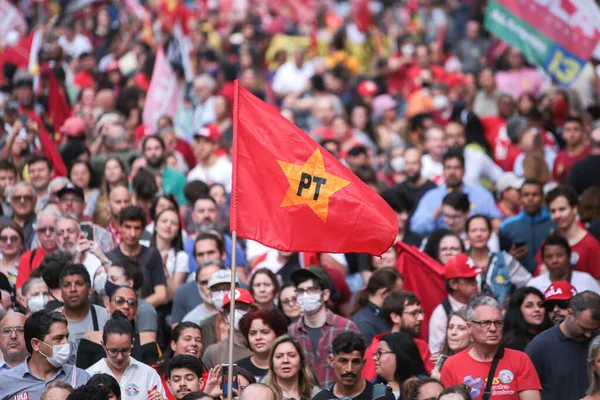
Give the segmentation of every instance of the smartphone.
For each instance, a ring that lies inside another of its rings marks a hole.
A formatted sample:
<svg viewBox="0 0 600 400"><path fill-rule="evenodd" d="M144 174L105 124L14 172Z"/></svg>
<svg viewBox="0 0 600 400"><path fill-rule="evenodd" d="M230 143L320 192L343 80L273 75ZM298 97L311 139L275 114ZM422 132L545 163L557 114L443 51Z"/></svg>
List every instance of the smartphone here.
<svg viewBox="0 0 600 400"><path fill-rule="evenodd" d="M94 239L93 231L93 227L91 223L89 222L83 222L80 224L81 230L86 240L91 241L95 240Z"/></svg>
<svg viewBox="0 0 600 400"><path fill-rule="evenodd" d="M526 242L516 242L513 244L513 248L517 248L522 247L526 245Z"/></svg>
<svg viewBox="0 0 600 400"><path fill-rule="evenodd" d="M437 371L441 372L442 367L445 362L448 358L448 356L446 355L440 355L436 363L435 368Z"/></svg>
<svg viewBox="0 0 600 400"><path fill-rule="evenodd" d="M227 399L229 382L228 383L229 365L224 363L222 366L222 380L223 396ZM238 373L238 368L237 364L232 364L233 371L232 372L232 389L238 390L238 381L237 377Z"/></svg>

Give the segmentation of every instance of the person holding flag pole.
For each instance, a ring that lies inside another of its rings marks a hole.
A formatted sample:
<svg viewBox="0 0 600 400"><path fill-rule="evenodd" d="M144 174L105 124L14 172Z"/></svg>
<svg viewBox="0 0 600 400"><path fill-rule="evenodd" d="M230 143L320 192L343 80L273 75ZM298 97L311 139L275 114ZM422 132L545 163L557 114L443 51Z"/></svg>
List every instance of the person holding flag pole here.
<svg viewBox="0 0 600 400"><path fill-rule="evenodd" d="M236 245L238 235L242 237L281 251L330 253L363 252L378 256L384 253L394 242L398 229L398 221L395 213L380 196L329 153L272 107L261 101L240 85L236 79L234 86L234 137L232 150L233 170L231 201L231 216L232 246ZM232 269L230 316L235 312L235 270ZM233 349L234 325L230 323L228 365L233 364ZM232 400L232 385L227 385L227 399ZM234 368L229 368L227 380L232 383ZM237 261L232 253L232 266Z"/></svg>

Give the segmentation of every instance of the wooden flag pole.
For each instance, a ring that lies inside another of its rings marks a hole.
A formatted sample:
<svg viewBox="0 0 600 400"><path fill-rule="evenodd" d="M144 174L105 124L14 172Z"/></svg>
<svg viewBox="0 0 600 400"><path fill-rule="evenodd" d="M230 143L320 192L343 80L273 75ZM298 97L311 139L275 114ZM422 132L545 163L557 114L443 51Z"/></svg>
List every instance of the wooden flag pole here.
<svg viewBox="0 0 600 400"><path fill-rule="evenodd" d="M232 231L232 243L231 266L231 279L230 302L230 314L229 322L230 320L228 344L229 348L228 359L228 375L227 396L227 400L232 400L233 364L233 348L235 312L235 301L236 279L236 247L237 231Z"/></svg>

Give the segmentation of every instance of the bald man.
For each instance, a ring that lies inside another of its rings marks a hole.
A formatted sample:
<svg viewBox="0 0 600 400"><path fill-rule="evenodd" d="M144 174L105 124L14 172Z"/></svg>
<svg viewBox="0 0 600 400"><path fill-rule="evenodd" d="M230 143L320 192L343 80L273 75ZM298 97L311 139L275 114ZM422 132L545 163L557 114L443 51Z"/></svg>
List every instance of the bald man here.
<svg viewBox="0 0 600 400"><path fill-rule="evenodd" d="M26 319L25 315L18 313L8 313L0 322L0 351L2 354L3 358L0 362L0 371L5 371L13 368L21 364L25 361L28 354L25 344L24 333L24 324Z"/></svg>
<svg viewBox="0 0 600 400"><path fill-rule="evenodd" d="M258 399L265 400L275 400L275 394L273 390L268 386L264 384L260 383L254 383L246 387L242 392L238 400L254 400Z"/></svg>

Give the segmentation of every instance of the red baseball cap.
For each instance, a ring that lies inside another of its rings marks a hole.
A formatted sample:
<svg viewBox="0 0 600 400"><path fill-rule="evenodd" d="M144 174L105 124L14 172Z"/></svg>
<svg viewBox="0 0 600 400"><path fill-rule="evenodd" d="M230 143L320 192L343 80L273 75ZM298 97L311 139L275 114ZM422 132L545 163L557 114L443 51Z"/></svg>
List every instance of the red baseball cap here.
<svg viewBox="0 0 600 400"><path fill-rule="evenodd" d="M359 96L375 96L379 91L378 87L375 82L374 82L370 80L364 80L359 84L357 88L357 92Z"/></svg>
<svg viewBox="0 0 600 400"><path fill-rule="evenodd" d="M60 132L68 136L73 137L81 137L85 136L86 125L83 119L79 117L68 117L60 128Z"/></svg>
<svg viewBox="0 0 600 400"><path fill-rule="evenodd" d="M218 143L221 139L221 135L218 127L212 123L201 128L194 134L194 138L204 138L214 143Z"/></svg>
<svg viewBox="0 0 600 400"><path fill-rule="evenodd" d="M576 288L572 286L569 282L565 281L558 281L552 283L546 290L544 293L544 301L548 301L557 300L559 301L570 300L577 292Z"/></svg>
<svg viewBox="0 0 600 400"><path fill-rule="evenodd" d="M255 302L252 296L248 290L240 288L236 288L234 294L235 292L235 303L243 303L251 305L255 305ZM230 304L230 290L225 295L223 301L223 309Z"/></svg>
<svg viewBox="0 0 600 400"><path fill-rule="evenodd" d="M106 72L120 71L120 69L119 64L117 60L113 60L109 62L106 67Z"/></svg>
<svg viewBox="0 0 600 400"><path fill-rule="evenodd" d="M444 268L444 272L443 273L446 280L458 278L471 278L475 277L480 274L483 270L477 266L473 260L465 254L458 254L447 262Z"/></svg>

